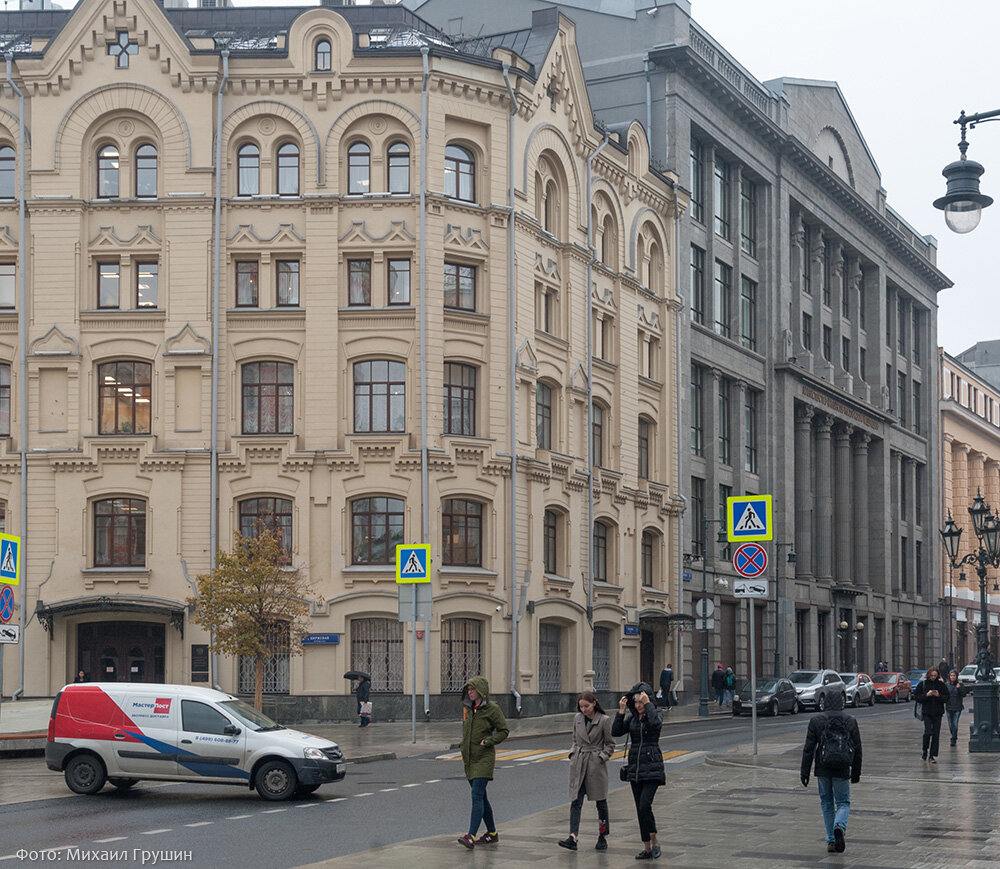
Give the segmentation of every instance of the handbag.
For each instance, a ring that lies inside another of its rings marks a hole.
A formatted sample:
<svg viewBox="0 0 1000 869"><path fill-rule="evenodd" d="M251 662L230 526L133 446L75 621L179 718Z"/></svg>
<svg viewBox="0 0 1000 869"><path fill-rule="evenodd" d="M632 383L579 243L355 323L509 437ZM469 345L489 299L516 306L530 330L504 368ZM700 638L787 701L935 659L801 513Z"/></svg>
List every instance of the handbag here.
<svg viewBox="0 0 1000 869"><path fill-rule="evenodd" d="M924 720L924 714L923 701L915 700L913 706L914 704L914 717L918 720Z"/></svg>
<svg viewBox="0 0 1000 869"><path fill-rule="evenodd" d="M628 769L628 749L630 738L630 733L626 738L623 757L623 762L619 769L619 781L626 782L630 780Z"/></svg>
<svg viewBox="0 0 1000 869"><path fill-rule="evenodd" d="M371 717L372 715L372 701L364 701L361 703L360 716Z"/></svg>

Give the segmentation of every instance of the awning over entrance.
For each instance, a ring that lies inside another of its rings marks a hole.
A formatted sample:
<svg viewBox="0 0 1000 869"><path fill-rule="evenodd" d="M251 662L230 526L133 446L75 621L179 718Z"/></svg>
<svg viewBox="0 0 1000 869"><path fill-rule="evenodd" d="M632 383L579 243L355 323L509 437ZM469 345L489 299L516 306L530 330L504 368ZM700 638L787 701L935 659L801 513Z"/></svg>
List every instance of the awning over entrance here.
<svg viewBox="0 0 1000 869"><path fill-rule="evenodd" d="M73 598L48 604L41 600L36 601L35 613L41 625L51 636L53 619L57 616L63 616L90 613L109 613L114 612L147 615L167 615L172 627L178 630L183 639L184 618L187 608L184 603L169 599L143 595L94 595Z"/></svg>

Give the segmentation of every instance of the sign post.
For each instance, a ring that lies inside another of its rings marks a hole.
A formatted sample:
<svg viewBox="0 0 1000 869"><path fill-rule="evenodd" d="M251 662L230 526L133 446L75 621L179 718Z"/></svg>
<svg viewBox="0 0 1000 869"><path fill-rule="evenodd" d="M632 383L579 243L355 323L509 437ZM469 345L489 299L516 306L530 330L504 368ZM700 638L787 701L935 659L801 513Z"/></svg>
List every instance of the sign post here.
<svg viewBox="0 0 1000 869"><path fill-rule="evenodd" d="M396 582L399 586L430 583L430 547L427 543L418 545L396 545ZM412 639L412 684L411 707L411 730L412 744L416 743L417 654L417 644L416 627L418 619L418 598L417 589L413 588L412 613L410 620Z"/></svg>
<svg viewBox="0 0 1000 869"><path fill-rule="evenodd" d="M748 597L747 601L749 621L750 672L752 721L752 753L755 758L758 751L757 701L756 694L756 680L755 673L756 669L755 648L753 598Z"/></svg>
<svg viewBox="0 0 1000 869"><path fill-rule="evenodd" d="M0 600L0 622L3 626L3 631L0 637L0 702L2 702L4 651L4 644L19 642L20 626L8 626L7 624L13 613L13 586L19 585L20 551L20 537L14 535L0 534L0 586L3 590Z"/></svg>
<svg viewBox="0 0 1000 869"><path fill-rule="evenodd" d="M769 589L769 581L756 579L766 571L768 560L763 546L756 542L745 542L736 549L733 558L734 567L743 579L734 582L733 591L734 596L747 598L749 631L750 695L752 726L752 752L755 757L758 752L757 700L756 691L756 666L754 598L767 598ZM738 506L729 507L730 515L733 522L730 526L730 533L739 529L739 525L753 525L756 533L771 535L771 509L770 496L763 496L768 499L763 506L752 498L732 499L728 501L743 501L746 506L740 511ZM763 513L765 522L760 522L757 517ZM754 514L748 519L751 510ZM738 511L740 519L735 518Z"/></svg>

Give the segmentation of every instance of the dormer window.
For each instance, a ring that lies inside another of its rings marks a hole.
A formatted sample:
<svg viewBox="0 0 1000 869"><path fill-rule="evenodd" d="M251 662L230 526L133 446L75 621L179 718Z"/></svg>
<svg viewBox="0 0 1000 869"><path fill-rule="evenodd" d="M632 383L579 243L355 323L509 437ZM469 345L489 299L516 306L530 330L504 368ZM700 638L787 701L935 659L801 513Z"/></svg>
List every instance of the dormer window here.
<svg viewBox="0 0 1000 869"><path fill-rule="evenodd" d="M315 53L315 67L316 71L325 72L331 71L332 67L332 51L331 44L327 39L323 39L316 42Z"/></svg>

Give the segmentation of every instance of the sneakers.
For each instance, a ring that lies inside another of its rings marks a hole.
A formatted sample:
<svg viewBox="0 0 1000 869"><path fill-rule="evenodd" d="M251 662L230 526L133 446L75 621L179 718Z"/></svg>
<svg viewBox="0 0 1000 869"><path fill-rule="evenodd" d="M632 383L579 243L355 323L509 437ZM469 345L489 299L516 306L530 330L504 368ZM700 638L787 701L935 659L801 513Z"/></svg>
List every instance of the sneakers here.
<svg viewBox="0 0 1000 869"><path fill-rule="evenodd" d="M829 853L833 853L836 851L835 844L834 842L827 842L827 852Z"/></svg>
<svg viewBox="0 0 1000 869"><path fill-rule="evenodd" d="M458 843L470 850L474 848L476 842L472 835L467 833L457 839Z"/></svg>
<svg viewBox="0 0 1000 869"><path fill-rule="evenodd" d="M661 849L658 844L652 846L651 852L654 859L659 859L661 855Z"/></svg>
<svg viewBox="0 0 1000 869"><path fill-rule="evenodd" d="M636 860L646 860L653 859L652 852L643 850L634 856Z"/></svg>
<svg viewBox="0 0 1000 869"><path fill-rule="evenodd" d="M952 746L956 746L957 745L957 741L956 739L952 739L950 742L951 747Z"/></svg>
<svg viewBox="0 0 1000 869"><path fill-rule="evenodd" d="M595 846L595 850L602 851L607 850L608 847L607 840L604 834L600 834L597 841Z"/></svg>
<svg viewBox="0 0 1000 869"><path fill-rule="evenodd" d="M499 836L498 832L483 832L485 833L475 840L475 844L478 845L495 844L499 842Z"/></svg>
<svg viewBox="0 0 1000 869"><path fill-rule="evenodd" d="M929 762L932 763L936 764L936 758L932 756L932 757L929 758Z"/></svg>
<svg viewBox="0 0 1000 869"><path fill-rule="evenodd" d="M840 853L844 852L846 846L845 843L844 829L838 826L834 828L834 848L835 852Z"/></svg>
<svg viewBox="0 0 1000 869"><path fill-rule="evenodd" d="M575 852L578 848L577 840L572 836L568 836L567 838L558 842L559 846Z"/></svg>

